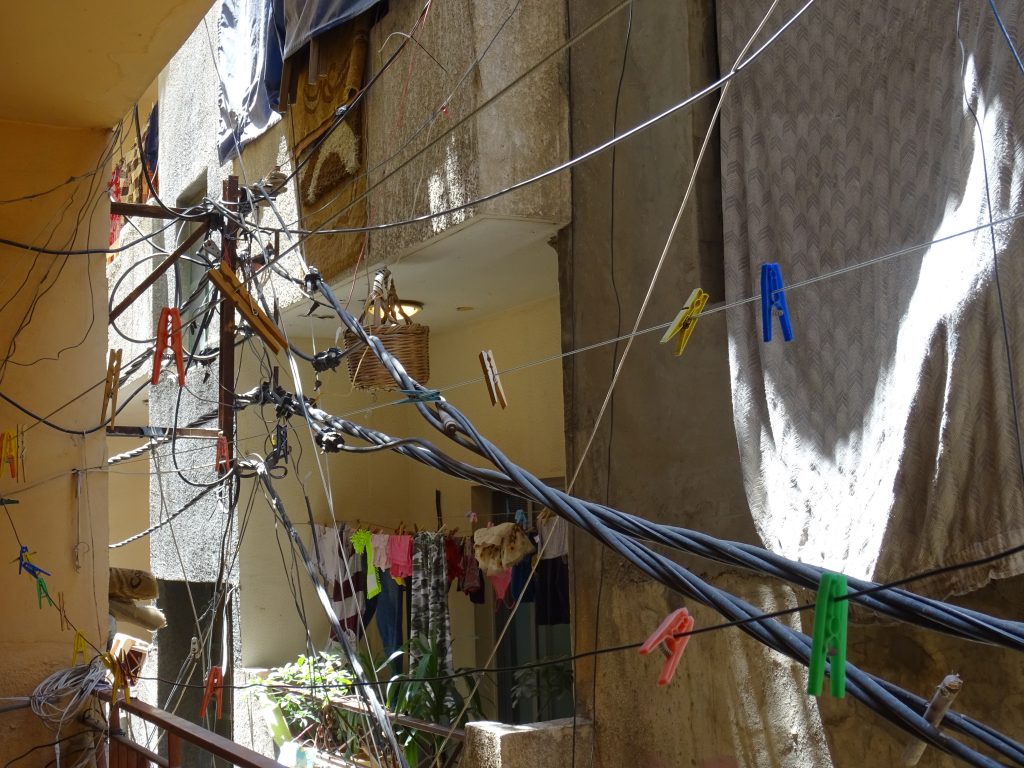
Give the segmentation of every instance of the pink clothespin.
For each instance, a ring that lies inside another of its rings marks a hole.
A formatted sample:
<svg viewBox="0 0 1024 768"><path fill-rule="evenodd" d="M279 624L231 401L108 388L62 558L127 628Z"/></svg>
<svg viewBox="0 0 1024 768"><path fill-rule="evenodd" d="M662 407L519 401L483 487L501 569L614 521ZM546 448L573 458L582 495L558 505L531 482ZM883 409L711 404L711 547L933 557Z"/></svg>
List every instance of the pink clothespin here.
<svg viewBox="0 0 1024 768"><path fill-rule="evenodd" d="M671 682L684 650L690 638L689 634L678 635L691 632L694 626L694 620L685 608L680 608L669 615L643 645L639 650L640 655L647 655L663 644L667 658L657 682L659 686L664 686Z"/></svg>

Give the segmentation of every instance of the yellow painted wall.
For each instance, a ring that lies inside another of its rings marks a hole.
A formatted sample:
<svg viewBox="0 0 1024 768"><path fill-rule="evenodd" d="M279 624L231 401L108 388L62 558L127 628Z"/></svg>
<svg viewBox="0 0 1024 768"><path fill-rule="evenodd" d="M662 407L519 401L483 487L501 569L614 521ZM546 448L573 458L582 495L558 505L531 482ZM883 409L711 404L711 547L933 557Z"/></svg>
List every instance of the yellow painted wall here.
<svg viewBox="0 0 1024 768"><path fill-rule="evenodd" d="M106 291L102 256L52 257L4 247L0 249L0 346L7 361L0 375L0 392L33 411L71 429L82 430L98 426L106 346ZM6 403L0 401L0 429L13 429L18 423L27 427L25 483L0 473L0 495L17 498L21 504L7 508L22 542L36 553L35 562L53 574L45 578L51 595L63 594L69 616L96 646L105 642L107 630L107 480L103 471L87 473L77 497L74 467L103 467L104 437L67 435L38 424ZM3 567L0 571L0 610L5 622L0 638L0 697L28 696L45 675L69 664L73 633L61 632L57 611L38 607L34 581L10 564L19 551L11 523L0 519ZM3 170L2 199L43 191L96 167L108 136L107 131L62 129L0 121L0 166ZM104 197L107 170L104 163L90 192L88 179L30 201L0 205L0 236L40 244L48 239L53 247L105 247L108 221ZM0 715L0 762L5 762L30 747L55 738L28 710ZM43 750L31 764L41 765L53 758L53 751ZM30 322L21 327L34 297L40 298ZM53 411L95 385L87 394L61 410ZM73 548L79 544L79 568L74 567ZM8 348L15 334L18 342L12 356Z"/></svg>
<svg viewBox="0 0 1024 768"><path fill-rule="evenodd" d="M467 534L471 484L448 477L389 451L365 455L340 454L320 457L330 477L337 520L395 526L402 520L409 527L435 528L434 490L441 489L446 524ZM564 476L564 449L561 366L555 361L502 377L510 405L508 410L492 407L482 382L452 390L445 395L512 458L543 478ZM270 513L261 497L257 502L243 543L241 560L243 663L249 666L271 666L292 658L304 648L303 635L277 549ZM481 349L491 348L501 369L559 353L558 299L553 297L474 321L469 319L456 328L431 334L431 386L440 387L481 376L477 355ZM391 406L352 415L353 420L396 436L421 435L458 456L469 461L472 457L431 430L409 406ZM343 415L396 398L392 393L373 394L352 389L346 372L324 374L319 404L332 414ZM453 589L450 598L456 666L477 664L473 603ZM321 484L306 436L303 442L302 476L312 496L317 521L330 520ZM327 624L311 590L304 583L302 592L315 643L321 648L327 636ZM305 508L293 476L276 484L294 521L305 520ZM251 408L239 418L240 434L251 437L266 432ZM255 383L252 366L243 367L243 389ZM262 437L242 444L263 453ZM312 394L312 376L303 376L307 394ZM308 546L308 526L298 526ZM334 341L320 340L320 349ZM282 382L291 380L282 369ZM371 637L376 643L376 630L371 628ZM274 419L270 408L264 417Z"/></svg>

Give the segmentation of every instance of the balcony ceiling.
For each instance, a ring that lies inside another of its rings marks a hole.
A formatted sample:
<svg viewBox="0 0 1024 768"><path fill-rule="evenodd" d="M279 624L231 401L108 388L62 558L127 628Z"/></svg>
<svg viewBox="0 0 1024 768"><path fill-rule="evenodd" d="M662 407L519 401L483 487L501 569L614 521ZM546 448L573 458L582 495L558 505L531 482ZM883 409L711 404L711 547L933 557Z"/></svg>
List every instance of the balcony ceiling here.
<svg viewBox="0 0 1024 768"><path fill-rule="evenodd" d="M209 9L213 0L172 0L168 2L140 2L136 0L31 0L30 2L5 2L0 17L0 119L72 127L109 127L115 124L152 82Z"/></svg>
<svg viewBox="0 0 1024 768"><path fill-rule="evenodd" d="M558 294L557 254L547 241L560 229L556 222L484 215L477 215L464 224L411 249L389 265L400 297L421 302L425 305L415 321L429 325L434 332L447 330L461 323L472 323L486 316ZM335 315L321 308L309 315L310 301L300 301L283 312L286 330L306 336L311 334L324 338L333 338L339 324ZM367 278L382 264L375 264L361 271L352 288L353 277L341 278L333 287L336 295L344 299L351 291L354 297L353 308L360 311L368 287Z"/></svg>

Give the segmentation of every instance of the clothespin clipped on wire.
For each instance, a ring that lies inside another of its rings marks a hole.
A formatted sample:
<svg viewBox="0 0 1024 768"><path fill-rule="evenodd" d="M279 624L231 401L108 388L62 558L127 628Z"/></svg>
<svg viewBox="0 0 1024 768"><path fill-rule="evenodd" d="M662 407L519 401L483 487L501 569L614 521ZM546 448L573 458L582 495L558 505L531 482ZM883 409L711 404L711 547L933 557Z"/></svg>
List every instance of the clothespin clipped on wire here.
<svg viewBox="0 0 1024 768"><path fill-rule="evenodd" d="M161 310L156 336L156 345L151 383L155 385L159 380L164 352L170 348L174 356L177 369L179 387L185 387L185 374L180 313L178 309L166 307Z"/></svg>
<svg viewBox="0 0 1024 768"><path fill-rule="evenodd" d="M500 405L503 409L507 408L508 402L500 379L498 373L498 369L491 350L484 350L479 353L479 358L484 375L485 382L492 405Z"/></svg>
<svg viewBox="0 0 1024 768"><path fill-rule="evenodd" d="M200 717L205 717L211 697L215 697L216 703L216 719L219 720L222 714L223 676L222 669L218 666L212 666L209 672L203 697L200 710Z"/></svg>
<svg viewBox="0 0 1024 768"><path fill-rule="evenodd" d="M666 344L674 337L678 335L675 352L675 356L681 356L696 325L697 321L707 302L709 295L698 287L692 291L687 301L661 339L659 343Z"/></svg>
<svg viewBox="0 0 1024 768"><path fill-rule="evenodd" d="M694 621L686 608L680 608L669 615L656 630L639 649L640 655L647 655L660 646L666 654L667 658L658 680L658 686L665 686L671 681L690 637L687 633L691 632L694 626Z"/></svg>
<svg viewBox="0 0 1024 768"><path fill-rule="evenodd" d="M218 267L209 270L207 274L212 284L219 290L223 297L235 306L252 329L275 354L287 347L287 340L279 328L261 308L256 300L239 280L236 274L226 262L222 261Z"/></svg>
<svg viewBox="0 0 1024 768"><path fill-rule="evenodd" d="M109 652L99 654L101 661L111 674L113 679L111 685L111 704L115 705L117 702L118 691L122 691L124 696L125 702L130 702L130 691L121 662L115 659Z"/></svg>
<svg viewBox="0 0 1024 768"><path fill-rule="evenodd" d="M821 696L826 660L829 656L830 693L835 698L843 698L845 694L847 627L848 616L847 581L844 574L824 573L821 577L815 607L811 653L808 666L809 675L807 691L809 695Z"/></svg>
<svg viewBox="0 0 1024 768"><path fill-rule="evenodd" d="M405 399L396 402L395 404L418 403L429 403L441 401L441 395L438 390L426 389L421 390L405 389L399 389L398 391L407 396Z"/></svg>
<svg viewBox="0 0 1024 768"><path fill-rule="evenodd" d="M50 576L52 574L31 562L31 555L35 553L29 553L28 546L21 546L17 560L19 564L19 576L23 571L34 578L40 578L40 575Z"/></svg>
<svg viewBox="0 0 1024 768"><path fill-rule="evenodd" d="M63 592L58 592L57 601L57 608L60 618L60 628L62 632L71 628L71 625L67 618L65 602Z"/></svg>
<svg viewBox="0 0 1024 768"><path fill-rule="evenodd" d="M764 263L761 269L761 300L763 341L767 343L772 341L773 317L777 313L785 342L793 341L793 334L784 291L784 286L780 268L777 263Z"/></svg>
<svg viewBox="0 0 1024 768"><path fill-rule="evenodd" d="M120 383L120 374L122 358L122 349L109 350L108 362L101 414L101 424L106 421L108 406L110 407L110 419L109 426L114 427L117 409L117 399Z"/></svg>
<svg viewBox="0 0 1024 768"><path fill-rule="evenodd" d="M82 665L88 662L88 646L86 638L81 631L76 631L73 643L73 653L71 661L71 666L76 666L80 657Z"/></svg>
<svg viewBox="0 0 1024 768"><path fill-rule="evenodd" d="M231 465L231 460L229 448L226 437L222 434L217 437L216 446L216 468L218 475L223 475L230 471Z"/></svg>
<svg viewBox="0 0 1024 768"><path fill-rule="evenodd" d="M0 460L8 465L10 473L10 477L16 479L18 476L19 452L19 430L12 430L3 433L2 444L2 456Z"/></svg>
<svg viewBox="0 0 1024 768"><path fill-rule="evenodd" d="M39 609L41 610L43 606L43 599L45 598L50 606L54 606L54 602L50 596L45 581L41 576L36 576L36 582L38 605Z"/></svg>

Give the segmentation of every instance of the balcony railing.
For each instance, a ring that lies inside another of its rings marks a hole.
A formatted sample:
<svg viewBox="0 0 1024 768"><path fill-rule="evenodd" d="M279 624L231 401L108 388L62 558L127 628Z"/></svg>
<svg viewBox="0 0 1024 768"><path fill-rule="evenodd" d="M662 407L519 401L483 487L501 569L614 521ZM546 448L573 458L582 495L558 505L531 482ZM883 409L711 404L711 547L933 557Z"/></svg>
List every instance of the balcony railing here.
<svg viewBox="0 0 1024 768"><path fill-rule="evenodd" d="M120 698L110 709L109 763L97 760L99 768L148 768L151 764L164 768L183 768L182 745L187 742L240 768L281 768L280 763L177 716L133 698L129 701ZM120 720L122 711L143 719L165 732L167 740L167 758L160 756L129 738L122 730ZM109 702L111 697L108 692L98 694L100 698Z"/></svg>

